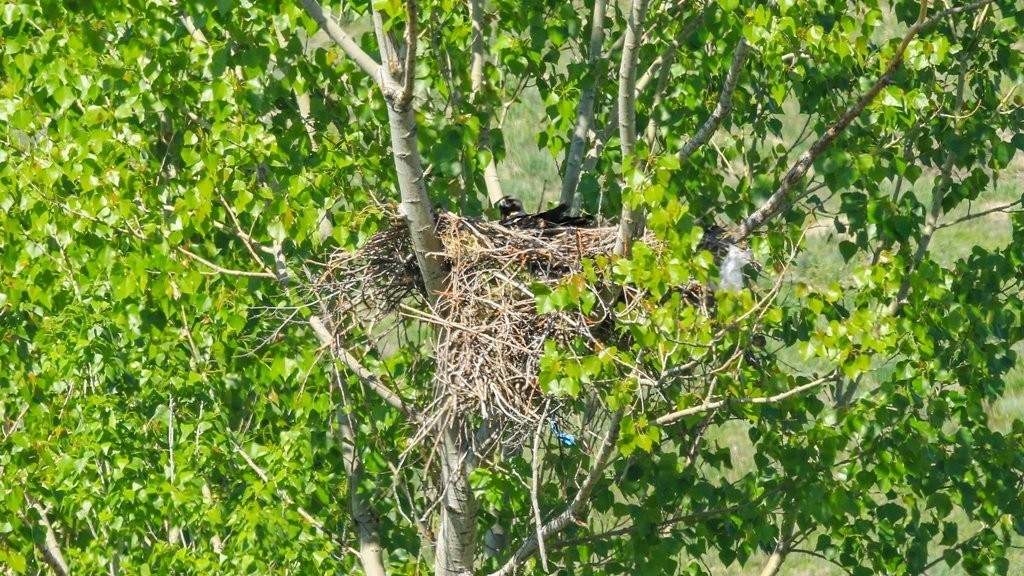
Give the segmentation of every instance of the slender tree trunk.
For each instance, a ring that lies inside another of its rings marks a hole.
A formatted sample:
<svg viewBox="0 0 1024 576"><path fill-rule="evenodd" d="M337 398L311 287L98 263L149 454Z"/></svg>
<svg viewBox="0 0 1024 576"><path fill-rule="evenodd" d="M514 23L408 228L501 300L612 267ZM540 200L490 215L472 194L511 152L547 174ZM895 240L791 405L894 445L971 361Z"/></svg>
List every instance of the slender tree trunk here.
<svg viewBox="0 0 1024 576"><path fill-rule="evenodd" d="M630 166L635 161L632 157L635 151L636 137L636 73L642 28L646 16L647 0L633 0L628 17L621 58L619 75L618 116L621 149L623 158L623 174L628 175ZM620 256L630 256L633 241L643 229L644 212L642 206L632 206L630 201L624 199L614 253Z"/></svg>
<svg viewBox="0 0 1024 576"><path fill-rule="evenodd" d="M473 573L476 545L477 504L469 484L466 468L467 452L470 448L469 442L460 437L457 424L445 431L440 443L442 468L441 483L442 498L441 519L435 558L435 576L462 576Z"/></svg>
<svg viewBox="0 0 1024 576"><path fill-rule="evenodd" d="M411 107L403 110L397 109L389 104L389 116L391 140L401 198L401 210L408 223L413 246L426 288L431 299L444 288L445 272L441 254L442 246L435 233L435 221L424 184L421 160L418 152L416 134L417 130L414 111Z"/></svg>
<svg viewBox="0 0 1024 576"><path fill-rule="evenodd" d="M484 78L484 66L486 58L485 27L482 4L484 0L469 0L469 10L472 28L472 35L471 48L472 54L470 75L472 91L476 93L483 88ZM494 204L504 196L491 145L490 130L490 116L486 124L482 129L478 144L483 148L491 151L491 155L484 169L484 181L489 201Z"/></svg>
<svg viewBox="0 0 1024 576"><path fill-rule="evenodd" d="M340 405L336 408L343 462L348 480L348 488L351 512L359 542L360 563L367 576L385 576L377 518L359 484L363 475L363 464L356 450L356 424L344 405ZM343 378L335 370L334 375L337 387L345 392Z"/></svg>
<svg viewBox="0 0 1024 576"><path fill-rule="evenodd" d="M593 114L595 95L601 79L601 50L604 39L604 20L606 8L606 0L595 0L591 24L592 28L588 56L588 71L592 78L590 84L583 90L578 107L574 131L566 161L566 170L559 202L576 207L574 198L580 180L586 143L593 121Z"/></svg>

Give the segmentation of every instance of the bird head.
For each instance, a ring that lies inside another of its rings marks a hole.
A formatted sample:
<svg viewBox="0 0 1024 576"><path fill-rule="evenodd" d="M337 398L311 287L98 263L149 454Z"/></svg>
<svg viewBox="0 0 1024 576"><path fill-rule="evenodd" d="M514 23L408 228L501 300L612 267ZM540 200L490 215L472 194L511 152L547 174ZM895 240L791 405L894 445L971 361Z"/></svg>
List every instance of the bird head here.
<svg viewBox="0 0 1024 576"><path fill-rule="evenodd" d="M504 196L495 203L495 205L498 209L503 219L514 215L526 214L524 208L522 201L517 198L510 196Z"/></svg>

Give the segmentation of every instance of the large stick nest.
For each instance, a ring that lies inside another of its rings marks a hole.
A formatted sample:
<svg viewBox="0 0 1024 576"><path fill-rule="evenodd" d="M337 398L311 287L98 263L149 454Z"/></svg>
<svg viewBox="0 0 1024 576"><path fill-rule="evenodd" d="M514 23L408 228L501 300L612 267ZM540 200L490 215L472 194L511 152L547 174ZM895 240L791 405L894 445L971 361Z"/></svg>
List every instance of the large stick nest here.
<svg viewBox="0 0 1024 576"><path fill-rule="evenodd" d="M476 415L521 429L543 423L547 404L538 383L538 364L548 340L563 346L578 337L591 349L596 342L595 329L605 315L600 311L589 316L577 309L538 313L535 301L536 283L552 288L582 272L584 259L613 253L618 227L523 229L507 228L497 223L442 213L437 217L436 232L443 246L443 255L449 270L448 285L433 307L428 304L407 228L401 221L372 237L356 253L336 252L318 286L331 305L332 323L340 333L361 324L368 333L377 323L424 322L437 327L435 380L437 391L427 419ZM628 303L637 295L627 286L622 296ZM699 283L688 297L703 298Z"/></svg>

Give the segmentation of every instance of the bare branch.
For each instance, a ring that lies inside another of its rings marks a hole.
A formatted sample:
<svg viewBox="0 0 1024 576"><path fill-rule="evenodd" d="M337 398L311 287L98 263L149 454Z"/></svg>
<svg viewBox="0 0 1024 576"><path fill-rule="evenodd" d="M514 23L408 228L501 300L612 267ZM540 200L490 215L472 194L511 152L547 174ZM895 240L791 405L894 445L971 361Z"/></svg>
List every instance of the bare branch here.
<svg viewBox="0 0 1024 576"><path fill-rule="evenodd" d="M834 371L832 373L787 391L767 397L741 398L725 398L715 401L707 402L661 416L655 420L655 424L662 426L679 420L685 417L717 409L728 404L767 404L779 402L793 396L813 389L825 383L833 380L838 373Z"/></svg>
<svg viewBox="0 0 1024 576"><path fill-rule="evenodd" d="M340 48L365 72L377 83L380 79L380 65L358 45L352 37L342 29L332 17L325 12L317 0L300 0L305 10Z"/></svg>
<svg viewBox="0 0 1024 576"><path fill-rule="evenodd" d="M228 269L213 263L193 253L181 246L177 246L176 250L194 260L209 268L214 272L227 275L254 278L260 278L276 280L276 275L268 272L256 272Z"/></svg>
<svg viewBox="0 0 1024 576"><path fill-rule="evenodd" d="M328 348L335 359L340 361L354 374L359 378L361 382L372 390L388 404L410 417L415 416L405 404L399 395L392 391L367 369L347 350L337 345L333 336L323 323L319 316L313 316L309 322L314 332L322 344Z"/></svg>
<svg viewBox="0 0 1024 576"><path fill-rule="evenodd" d="M42 542L35 542L43 556L43 559L58 576L67 576L69 573L69 569L58 542L54 531L48 517L48 509L27 494L26 493L25 497L31 507L36 510L40 518L39 522L43 527L45 532L44 537Z"/></svg>
<svg viewBox="0 0 1024 576"><path fill-rule="evenodd" d="M1024 198L1012 202L1001 205L979 212L971 213L953 220L936 225L936 230L940 230L946 228L955 226L968 221L987 216L994 213L1001 213L1008 214L1019 213L1021 210L1010 210L1014 207L1024 205Z"/></svg>
<svg viewBox="0 0 1024 576"><path fill-rule="evenodd" d="M601 56L601 49L604 39L604 19L606 8L606 0L595 0L591 22L591 35L588 56L588 69L592 81L582 92L578 106L575 126L572 139L566 159L566 169L559 202L574 206L574 197L579 183L585 146L593 119L595 93L600 84L599 64Z"/></svg>
<svg viewBox="0 0 1024 576"><path fill-rule="evenodd" d="M681 163L685 163L699 147L706 143L717 129L725 117L729 115L733 107L733 98L739 75L750 47L746 39L741 37L733 55L733 59L722 87L717 105L709 117L695 134L676 154Z"/></svg>
<svg viewBox="0 0 1024 576"><path fill-rule="evenodd" d="M610 461L619 433L619 427L623 413L621 409L611 415L608 429L589 472L576 495L565 511L546 523L540 531L540 537L549 538L559 533L571 524L581 522L590 500L590 495ZM517 569L537 552L539 544L538 535L534 534L525 541L515 553L498 571L494 572L491 576L508 576L515 573Z"/></svg>
<svg viewBox="0 0 1024 576"><path fill-rule="evenodd" d="M802 179L813 163L832 143L863 111L891 81L896 71L901 67L907 46L920 33L947 16L976 10L992 2L994 0L980 0L973 3L944 10L925 20L927 2L922 3L922 10L917 22L908 29L885 71L868 91L861 96L856 103L844 112L807 151L800 156L784 177L780 185L767 201L738 226L735 236L739 239L744 239L770 219L781 211L790 192Z"/></svg>

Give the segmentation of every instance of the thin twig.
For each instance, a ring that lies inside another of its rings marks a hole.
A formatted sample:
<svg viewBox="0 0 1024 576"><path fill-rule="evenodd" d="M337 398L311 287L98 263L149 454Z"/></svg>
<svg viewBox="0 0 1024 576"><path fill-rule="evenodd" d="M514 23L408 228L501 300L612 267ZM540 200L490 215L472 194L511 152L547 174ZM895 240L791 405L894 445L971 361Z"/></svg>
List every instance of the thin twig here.
<svg viewBox="0 0 1024 576"><path fill-rule="evenodd" d="M1024 198L1023 198L1010 203L994 207L990 209L966 215L956 219L937 225L935 230L939 230L957 225L968 221L995 213L1006 213L1011 214L1021 212L1018 210L1009 210L1015 206L1024 205Z"/></svg>
<svg viewBox="0 0 1024 576"><path fill-rule="evenodd" d="M228 269L213 263L197 255L181 246L177 246L176 249L183 254L208 267L216 273L235 276L254 278L260 278L278 280L274 274L265 272L256 272Z"/></svg>
<svg viewBox="0 0 1024 576"><path fill-rule="evenodd" d="M781 393L765 397L739 398L725 398L711 402L705 402L701 404L664 415L656 419L654 423L661 426L677 421L685 417L717 409L728 404L767 404L779 402L793 396L813 389L836 378L837 372L833 371L827 375L810 382Z"/></svg>

